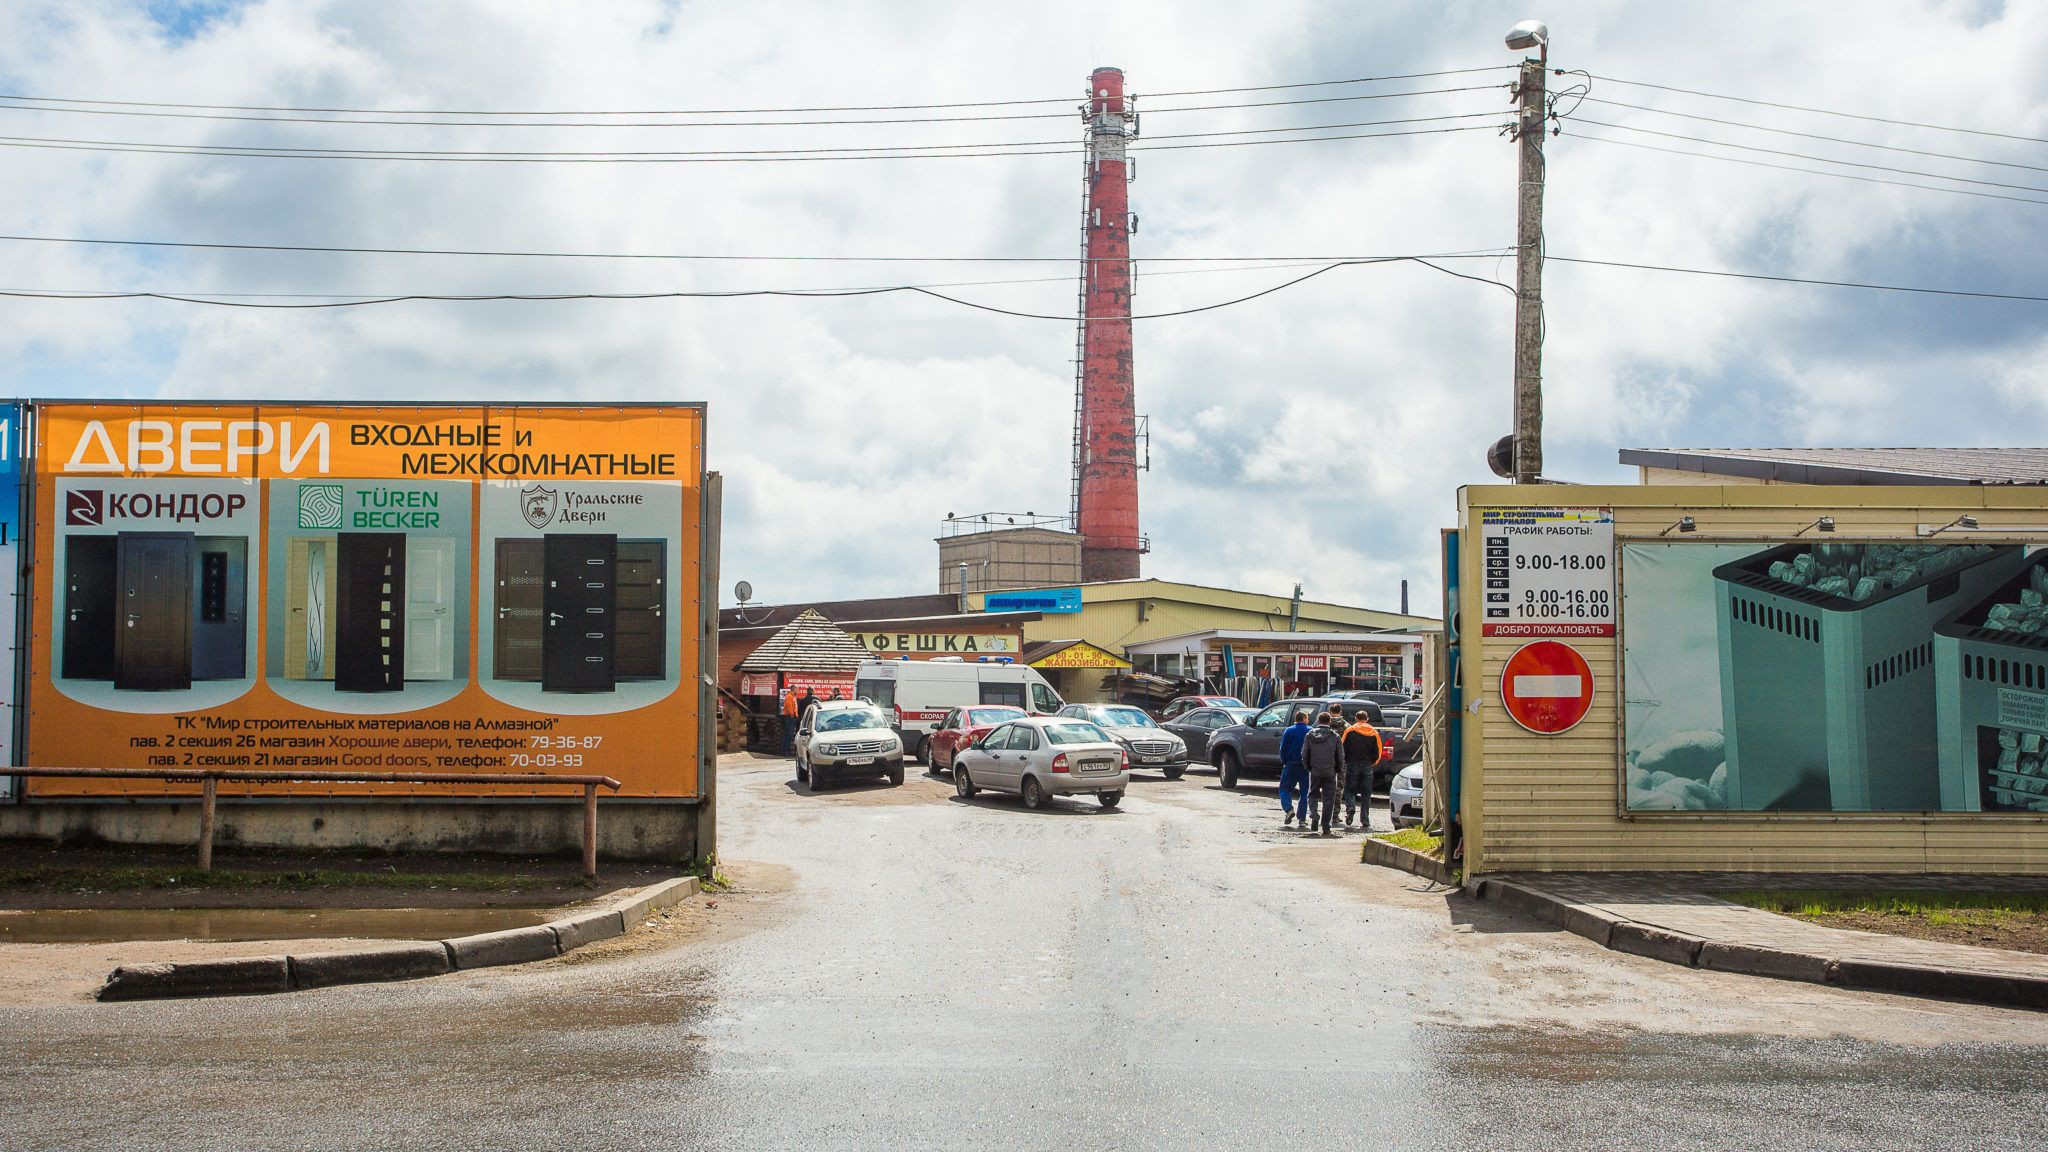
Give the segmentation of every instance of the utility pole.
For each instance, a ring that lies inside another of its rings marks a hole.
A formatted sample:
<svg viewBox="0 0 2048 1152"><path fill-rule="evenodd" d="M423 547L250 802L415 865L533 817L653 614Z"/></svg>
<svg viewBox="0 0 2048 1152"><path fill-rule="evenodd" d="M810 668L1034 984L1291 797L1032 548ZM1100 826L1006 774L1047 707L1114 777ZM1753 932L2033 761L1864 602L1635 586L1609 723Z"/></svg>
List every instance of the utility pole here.
<svg viewBox="0 0 2048 1152"><path fill-rule="evenodd" d="M1539 48L1539 57L1522 61L1515 91L1520 105L1515 137L1518 147L1517 231L1518 235L1515 334L1513 477L1515 484L1537 483L1542 473L1542 416L1541 371L1543 328L1541 286L1543 255L1542 213L1545 178L1544 137L1548 31L1540 22L1526 21L1512 29L1506 41L1511 49Z"/></svg>

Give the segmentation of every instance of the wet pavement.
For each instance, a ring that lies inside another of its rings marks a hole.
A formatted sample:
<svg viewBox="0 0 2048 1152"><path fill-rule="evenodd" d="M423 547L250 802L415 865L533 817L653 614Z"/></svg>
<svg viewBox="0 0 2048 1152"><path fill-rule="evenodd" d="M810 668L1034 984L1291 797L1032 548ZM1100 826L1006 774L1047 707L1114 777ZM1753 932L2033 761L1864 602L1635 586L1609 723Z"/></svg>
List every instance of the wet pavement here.
<svg viewBox="0 0 2048 1152"><path fill-rule="evenodd" d="M838 788L817 797L790 782L788 762L733 757L721 774L721 828L735 890L698 903L673 938L617 941L547 963L410 983L211 1002L0 1006L0 1148L1186 1148L2040 1148L2048 1086L2048 1016L1686 970L1617 953L1358 861L1356 834L1329 841L1282 830L1268 789L1226 794L1206 775L1137 781L1120 812L1069 800L1035 813L1001 797L959 801L940 780Z"/></svg>
<svg viewBox="0 0 2048 1152"><path fill-rule="evenodd" d="M0 911L0 944L20 944L176 940L227 942L357 938L377 939L444 938L546 923L558 913L554 908L489 908L260 909L250 908L141 909Z"/></svg>

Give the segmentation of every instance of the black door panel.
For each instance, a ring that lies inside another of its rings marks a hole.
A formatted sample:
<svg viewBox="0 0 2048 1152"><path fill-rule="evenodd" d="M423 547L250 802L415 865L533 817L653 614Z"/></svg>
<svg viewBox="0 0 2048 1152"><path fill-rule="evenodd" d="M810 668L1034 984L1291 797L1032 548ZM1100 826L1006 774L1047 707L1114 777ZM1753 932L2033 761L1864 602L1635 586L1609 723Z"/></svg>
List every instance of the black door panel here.
<svg viewBox="0 0 2048 1152"><path fill-rule="evenodd" d="M70 679L113 680L115 663L117 537L111 536L72 536L65 538L66 586L64 596L65 618L60 676Z"/></svg>
<svg viewBox="0 0 2048 1152"><path fill-rule="evenodd" d="M551 534L545 538L543 605L543 690L559 692L607 692L615 689L617 537L612 535Z"/></svg>
<svg viewBox="0 0 2048 1152"><path fill-rule="evenodd" d="M335 684L336 691L375 692L398 691L404 688L405 594L405 535L398 533L344 533L339 534L336 589Z"/></svg>

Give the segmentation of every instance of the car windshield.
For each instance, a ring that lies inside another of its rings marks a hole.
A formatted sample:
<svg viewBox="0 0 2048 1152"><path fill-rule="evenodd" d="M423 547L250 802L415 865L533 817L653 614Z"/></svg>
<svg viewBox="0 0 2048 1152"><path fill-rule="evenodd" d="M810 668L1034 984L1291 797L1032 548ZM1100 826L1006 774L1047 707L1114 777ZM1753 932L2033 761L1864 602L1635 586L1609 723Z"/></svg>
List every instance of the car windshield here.
<svg viewBox="0 0 2048 1152"><path fill-rule="evenodd" d="M1066 721L1047 725L1043 728L1047 741L1054 745L1065 745L1112 742L1110 736L1095 724L1085 721Z"/></svg>
<svg viewBox="0 0 2048 1152"><path fill-rule="evenodd" d="M859 708L824 712L818 717L817 727L820 732L881 728L889 727L888 720L882 712L876 709Z"/></svg>
<svg viewBox="0 0 2048 1152"><path fill-rule="evenodd" d="M1116 727L1153 727L1157 724L1149 715L1140 709L1127 707L1106 707L1093 709L1089 713L1089 719L1097 724Z"/></svg>
<svg viewBox="0 0 2048 1152"><path fill-rule="evenodd" d="M1024 717L1025 713L1022 709L1005 707L969 709L967 723L968 727L994 726Z"/></svg>

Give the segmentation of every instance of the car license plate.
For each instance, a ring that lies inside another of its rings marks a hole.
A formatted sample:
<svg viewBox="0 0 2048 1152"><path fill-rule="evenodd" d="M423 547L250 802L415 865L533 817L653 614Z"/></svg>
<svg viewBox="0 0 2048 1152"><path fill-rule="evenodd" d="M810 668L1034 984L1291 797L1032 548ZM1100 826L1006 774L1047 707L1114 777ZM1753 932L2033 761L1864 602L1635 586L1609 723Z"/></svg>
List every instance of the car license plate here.
<svg viewBox="0 0 2048 1152"><path fill-rule="evenodd" d="M870 765L875 762L875 757L871 755L864 756L855 756L847 758L845 763L850 766L861 766Z"/></svg>
<svg viewBox="0 0 2048 1152"><path fill-rule="evenodd" d="M1140 757L1141 762L1146 763L1158 763L1164 759L1163 755L1151 754L1147 754Z"/></svg>

